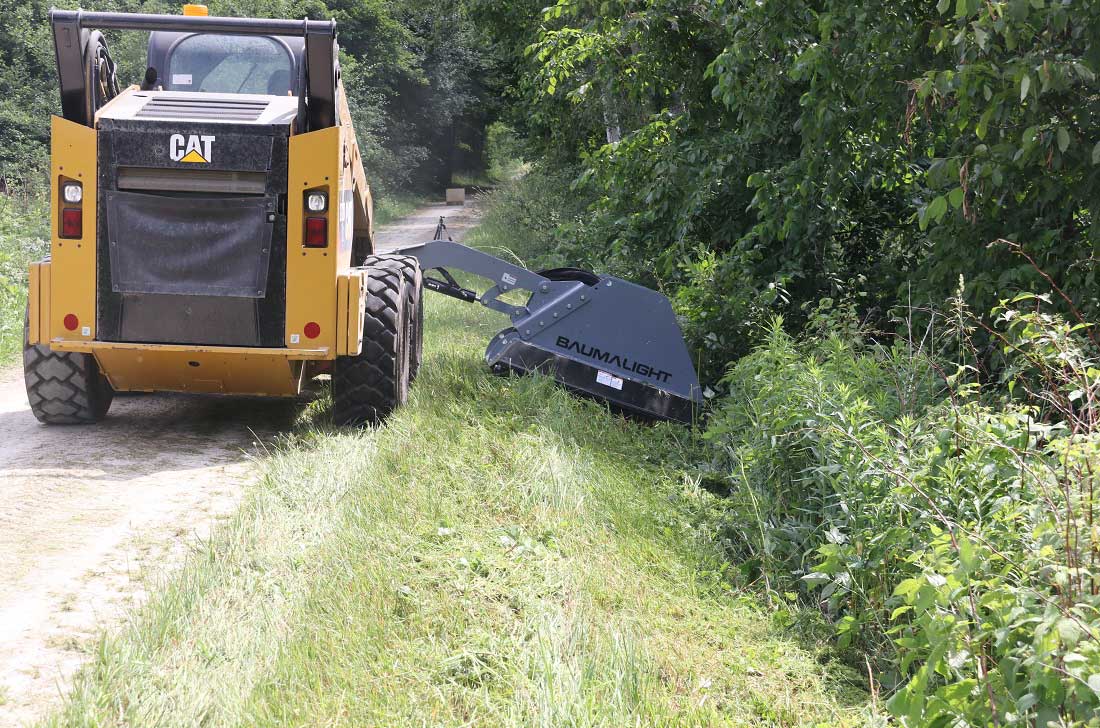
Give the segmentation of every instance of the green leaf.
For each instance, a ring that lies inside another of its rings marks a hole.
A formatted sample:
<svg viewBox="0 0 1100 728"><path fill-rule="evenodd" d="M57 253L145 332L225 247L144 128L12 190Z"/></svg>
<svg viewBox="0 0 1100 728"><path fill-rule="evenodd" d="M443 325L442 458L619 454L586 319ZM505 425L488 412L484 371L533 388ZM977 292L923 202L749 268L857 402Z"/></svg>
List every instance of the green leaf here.
<svg viewBox="0 0 1100 728"><path fill-rule="evenodd" d="M955 187L948 195L948 200L952 208L958 209L958 208L962 207L964 200L964 190L960 187Z"/></svg>
<svg viewBox="0 0 1100 728"><path fill-rule="evenodd" d="M903 580L896 586L893 592L893 596L900 596L909 600L919 591L922 585L922 581L916 578L911 577Z"/></svg>
<svg viewBox="0 0 1100 728"><path fill-rule="evenodd" d="M941 220L948 208L948 203L946 198L942 195L936 197L929 206L927 214L929 217L937 222Z"/></svg>
<svg viewBox="0 0 1100 728"><path fill-rule="evenodd" d="M995 111L995 107L990 107L981 116L975 129L975 132L979 139L984 139L988 131L988 127Z"/></svg>
<svg viewBox="0 0 1100 728"><path fill-rule="evenodd" d="M940 14L944 14L948 12L950 8L951 4L951 0L939 0L937 4L937 10Z"/></svg>
<svg viewBox="0 0 1100 728"><path fill-rule="evenodd" d="M974 37L980 49L985 50L988 42L988 32L979 27L975 27L974 32Z"/></svg>
<svg viewBox="0 0 1100 728"><path fill-rule="evenodd" d="M1070 144L1070 137L1068 132L1065 128L1060 126L1057 131L1057 142L1059 151L1064 153Z"/></svg>
<svg viewBox="0 0 1100 728"><path fill-rule="evenodd" d="M973 571L977 564L977 558L973 544L970 539L963 536L958 539L960 563L967 572Z"/></svg>
<svg viewBox="0 0 1100 728"><path fill-rule="evenodd" d="M911 705L913 701L908 687L896 692L887 702L887 709L894 715L900 716L908 714Z"/></svg>
<svg viewBox="0 0 1100 728"><path fill-rule="evenodd" d="M1031 82L1030 76L1025 74L1020 82L1020 101L1022 102L1026 99L1028 92L1030 88Z"/></svg>
<svg viewBox="0 0 1100 728"><path fill-rule="evenodd" d="M1093 149L1092 154L1092 163L1095 165L1100 163L1100 142L1097 142Z"/></svg>
<svg viewBox="0 0 1100 728"><path fill-rule="evenodd" d="M1094 674L1089 677L1087 682L1089 687L1096 693L1097 697L1100 697L1100 673Z"/></svg>

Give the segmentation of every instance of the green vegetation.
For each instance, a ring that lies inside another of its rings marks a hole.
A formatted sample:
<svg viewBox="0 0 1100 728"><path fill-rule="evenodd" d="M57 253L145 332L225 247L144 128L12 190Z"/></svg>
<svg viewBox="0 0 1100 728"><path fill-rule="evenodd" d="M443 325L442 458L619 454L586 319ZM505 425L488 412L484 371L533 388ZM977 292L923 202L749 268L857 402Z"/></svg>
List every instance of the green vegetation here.
<svg viewBox="0 0 1100 728"><path fill-rule="evenodd" d="M374 205L374 223L376 227L388 224L410 214L425 201L421 196L404 193L400 193L383 198Z"/></svg>
<svg viewBox="0 0 1100 728"><path fill-rule="evenodd" d="M690 3L679 0L453 0L442 4L369 0L211 4L214 12L338 18L345 75L384 217L402 214L408 189L453 181L495 184L478 242L535 266L581 265L633 278L671 296L708 388L708 417L697 433L625 424L536 380L492 380L480 369L479 348L493 330L476 310L433 301L429 363L409 408L374 433L332 432L321 401L260 466L266 474L238 515L141 614L130 632L106 640L64 714L73 722L321 723L658 724L860 723L882 708L901 726L1100 726L1100 497L1095 490L1100 369L1097 196L1100 182L1100 3L1031 0L858 3L847 0ZM45 158L45 114L56 105L43 4L5 7L0 40L0 175L5 191L38 185ZM22 265L42 250L35 207L0 206L0 356L15 349L21 318ZM140 73L141 40L118 38L117 54L130 79Z"/></svg>
<svg viewBox="0 0 1100 728"><path fill-rule="evenodd" d="M1004 341L1012 354L1017 386L1042 390L1043 403L998 407L983 403L977 378L961 368L945 380L924 347L935 342L907 341L888 348L835 337L799 346L777 324L759 350L737 362L725 380L731 393L709 424L715 479L730 490L722 539L743 575L772 591L801 591L835 622L840 647L858 647L889 696L889 709L907 725L1092 725L1100 711L1100 615L1097 611L1100 543L1092 526L1098 512L1091 469L1096 457L1095 415L1073 404L1096 375L1094 362L1060 323L1027 309L1034 301L1004 311Z"/></svg>
<svg viewBox="0 0 1100 728"><path fill-rule="evenodd" d="M430 298L426 359L410 403L382 428L357 432L331 428L325 398L309 406L297 427L256 463L262 474L237 514L201 545L178 574L169 578L123 632L103 639L54 725L544 725L860 725L870 714L860 676L830 661L828 651L792 623L812 617L793 611L771 616L729 586L707 515L716 499L678 468L692 446L688 433L677 427L634 425L568 395L543 378L495 378L480 363L480 349L502 322L488 311L447 299Z"/></svg>
<svg viewBox="0 0 1100 728"><path fill-rule="evenodd" d="M22 352L28 266L30 262L41 259L48 253L49 245L48 213L45 205L38 200L27 201L0 195L0 366L4 366L14 361Z"/></svg>
<svg viewBox="0 0 1100 728"><path fill-rule="evenodd" d="M472 2L506 68L513 69L506 119L527 142L526 157L576 182L561 194L590 208L584 223L544 236L573 250L584 249L603 267L675 292L708 381L720 380L728 363L754 348L757 328L779 313L794 333L821 299L852 303L877 329L891 331L906 306L941 306L964 274L971 305L984 312L1019 290L1045 290L1047 283L1005 246L987 247L1001 237L1021 244L1066 289L1077 308L1091 316L1100 309L1095 283L1095 252L1100 242L1092 214L1100 184L1099 4L1042 0L897 2L883 6L845 0L700 4L673 0L562 0L545 9L543 0Z"/></svg>
<svg viewBox="0 0 1100 728"><path fill-rule="evenodd" d="M844 0L698 4L672 0L512 2L472 4L512 80L504 118L523 141L532 172L497 198L485 224L521 242L518 254L533 265L580 264L647 282L672 296L713 397L696 471L720 499L720 542L740 583L756 585L775 605L797 602L815 606L834 626L838 647L852 666L864 666L896 721L907 726L1097 725L1100 694L1100 595L1095 399L1100 390L1097 275L1096 189L1100 189L1100 5L1039 0L861 3Z"/></svg>
<svg viewBox="0 0 1100 728"><path fill-rule="evenodd" d="M484 167L485 127L496 103L488 64L492 59L478 52L480 41L459 0L393 2L384 0L208 0L209 12L219 15L296 18L336 19L340 26L341 68L367 172L378 200L407 191L433 190L448 182L454 171ZM174 14L183 3L170 0L102 0L57 2L0 0L0 165L0 193L13 189L41 190L48 165L48 116L60 109L48 15L50 7ZM144 74L147 33L107 32L122 86L140 82Z"/></svg>

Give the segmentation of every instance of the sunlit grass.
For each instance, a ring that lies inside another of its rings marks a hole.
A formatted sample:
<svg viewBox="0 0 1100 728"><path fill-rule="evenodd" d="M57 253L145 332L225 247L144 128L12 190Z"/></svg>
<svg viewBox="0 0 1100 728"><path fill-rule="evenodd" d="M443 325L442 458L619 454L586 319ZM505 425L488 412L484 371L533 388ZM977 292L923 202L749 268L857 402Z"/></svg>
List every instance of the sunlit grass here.
<svg viewBox="0 0 1100 728"><path fill-rule="evenodd" d="M328 424L328 401L318 400L256 466L261 473L235 517L204 542L122 632L105 638L52 725L231 726L397 726L850 725L863 723L866 699L855 676L828 672L805 641L781 630L751 598L730 589L703 517L709 495L674 467L691 445L687 431L673 426L647 426L612 416L595 403L577 400L543 378L495 378L486 371L480 349L505 322L477 307L435 297L429 299L425 363L408 405L378 430L338 430Z"/></svg>

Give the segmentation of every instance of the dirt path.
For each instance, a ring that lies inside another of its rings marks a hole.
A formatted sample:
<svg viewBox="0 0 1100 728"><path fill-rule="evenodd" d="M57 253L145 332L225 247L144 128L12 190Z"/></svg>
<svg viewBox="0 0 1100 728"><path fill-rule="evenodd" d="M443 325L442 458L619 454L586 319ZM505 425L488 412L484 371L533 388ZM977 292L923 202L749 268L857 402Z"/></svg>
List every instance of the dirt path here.
<svg viewBox="0 0 1100 728"><path fill-rule="evenodd" d="M249 458L257 443L290 426L301 405L291 402L156 395L117 397L105 422L93 427L44 427L30 414L20 368L0 369L0 728L33 722L58 701L101 630L113 627L144 597L146 584L179 562L191 542L207 533L214 522L232 511L253 471ZM476 217L475 209L431 205L378 232L379 250L430 240L440 215L447 215L450 231L457 240Z"/></svg>
<svg viewBox="0 0 1100 728"><path fill-rule="evenodd" d="M390 225L380 227L376 232L376 249L381 253L396 247L413 245L431 240L440 217L444 217L450 236L460 242L467 229L476 222L479 213L475 204L469 204L465 207L453 206L439 203L422 207L412 214Z"/></svg>

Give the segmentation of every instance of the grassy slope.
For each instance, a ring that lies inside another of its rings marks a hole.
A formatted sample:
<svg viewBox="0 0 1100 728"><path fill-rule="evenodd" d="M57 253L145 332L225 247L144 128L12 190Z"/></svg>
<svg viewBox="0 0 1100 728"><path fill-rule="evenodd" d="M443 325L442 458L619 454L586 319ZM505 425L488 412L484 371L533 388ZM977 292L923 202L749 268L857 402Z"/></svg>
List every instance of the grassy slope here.
<svg viewBox="0 0 1100 728"><path fill-rule="evenodd" d="M205 542L121 633L103 640L53 725L342 725L839 725L860 723L866 696L825 670L807 649L772 625L751 598L728 591L696 514L709 495L661 462L678 460L687 435L676 427L641 427L609 416L594 404L575 400L540 378L492 378L480 359L481 348L502 322L479 308L431 296L428 310L427 361L408 405L383 428L356 433L328 427L324 400L312 404L297 429L256 466L263 472L236 516Z"/></svg>

